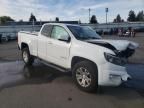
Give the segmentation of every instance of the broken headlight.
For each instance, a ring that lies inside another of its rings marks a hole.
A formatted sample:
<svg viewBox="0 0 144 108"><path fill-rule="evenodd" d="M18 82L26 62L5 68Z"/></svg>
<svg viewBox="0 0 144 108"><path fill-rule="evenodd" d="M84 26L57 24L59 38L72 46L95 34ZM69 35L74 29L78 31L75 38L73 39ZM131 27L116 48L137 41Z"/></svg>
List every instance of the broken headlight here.
<svg viewBox="0 0 144 108"><path fill-rule="evenodd" d="M104 53L105 59L109 62L117 65L121 65L122 66L126 64L127 60L124 58L116 57L118 56L114 55L108 53Z"/></svg>

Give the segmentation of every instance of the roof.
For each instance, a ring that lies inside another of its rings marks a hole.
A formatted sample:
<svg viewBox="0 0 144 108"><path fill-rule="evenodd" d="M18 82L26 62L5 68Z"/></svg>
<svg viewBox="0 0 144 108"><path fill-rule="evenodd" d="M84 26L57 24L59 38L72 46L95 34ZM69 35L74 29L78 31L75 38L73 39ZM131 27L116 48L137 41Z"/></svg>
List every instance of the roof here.
<svg viewBox="0 0 144 108"><path fill-rule="evenodd" d="M74 26L80 26L77 24L71 24L59 23L46 23L43 25L54 25L67 26L69 25Z"/></svg>

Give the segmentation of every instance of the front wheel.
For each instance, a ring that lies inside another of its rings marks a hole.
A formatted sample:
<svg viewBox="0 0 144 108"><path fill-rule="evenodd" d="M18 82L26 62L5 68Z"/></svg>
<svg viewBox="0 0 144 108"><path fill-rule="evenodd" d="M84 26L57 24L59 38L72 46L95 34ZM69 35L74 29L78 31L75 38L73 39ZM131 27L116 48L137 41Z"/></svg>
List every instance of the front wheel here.
<svg viewBox="0 0 144 108"><path fill-rule="evenodd" d="M78 63L73 67L72 71L73 73L73 77L75 81L75 82L78 87L79 88L84 91L88 92L92 92L97 90L98 86L98 72L96 67L95 64L92 63L88 61L82 61Z"/></svg>
<svg viewBox="0 0 144 108"><path fill-rule="evenodd" d="M35 61L34 60L33 56L31 56L28 48L24 48L22 51L22 56L23 60L26 65L33 65L31 64Z"/></svg>

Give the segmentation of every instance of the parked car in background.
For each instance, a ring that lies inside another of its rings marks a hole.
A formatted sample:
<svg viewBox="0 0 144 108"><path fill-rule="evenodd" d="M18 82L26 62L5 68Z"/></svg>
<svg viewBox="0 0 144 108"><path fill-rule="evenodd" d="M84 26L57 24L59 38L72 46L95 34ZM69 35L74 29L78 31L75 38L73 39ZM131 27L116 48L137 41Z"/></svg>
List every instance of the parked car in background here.
<svg viewBox="0 0 144 108"><path fill-rule="evenodd" d="M17 38L17 37L16 33L2 33L2 38L1 36L2 41L8 42L9 41L18 39Z"/></svg>
<svg viewBox="0 0 144 108"><path fill-rule="evenodd" d="M130 31L128 30L122 35L125 37L129 37L130 35Z"/></svg>

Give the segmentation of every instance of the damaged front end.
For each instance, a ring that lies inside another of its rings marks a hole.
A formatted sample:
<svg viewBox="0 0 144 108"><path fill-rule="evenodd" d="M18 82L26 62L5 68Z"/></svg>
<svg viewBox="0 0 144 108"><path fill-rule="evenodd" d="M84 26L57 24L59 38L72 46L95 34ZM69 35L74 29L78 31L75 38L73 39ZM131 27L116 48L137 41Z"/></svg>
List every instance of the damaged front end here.
<svg viewBox="0 0 144 108"><path fill-rule="evenodd" d="M117 56L120 57L128 58L134 54L135 50L135 49L126 48L128 49L121 51L116 50L114 51Z"/></svg>
<svg viewBox="0 0 144 108"><path fill-rule="evenodd" d="M101 40L87 40L87 42L101 46L105 47L112 50L113 52L114 50L114 54L115 53L117 57L124 58L128 58L134 54L135 50L139 45L137 43L125 40L105 40L99 39Z"/></svg>
<svg viewBox="0 0 144 108"><path fill-rule="evenodd" d="M138 46L138 44L133 42L129 42L129 44L127 46L125 50L121 50L120 52L120 50L116 50L114 51L117 56L120 57L128 58L132 56L135 52L135 50Z"/></svg>
<svg viewBox="0 0 144 108"><path fill-rule="evenodd" d="M105 60L103 61L105 61L100 68L104 74L103 80L105 79L107 79L100 84L102 85L112 85L116 86L119 85L124 82L132 78L127 72L126 67L127 62L129 57L133 55L135 51L135 50L138 46L138 44L130 41L122 40L106 40L101 39L97 40L86 40L86 42L93 44L98 46L104 47L111 50L112 51L108 51L104 49L104 56ZM99 48L101 47L97 47Z"/></svg>

